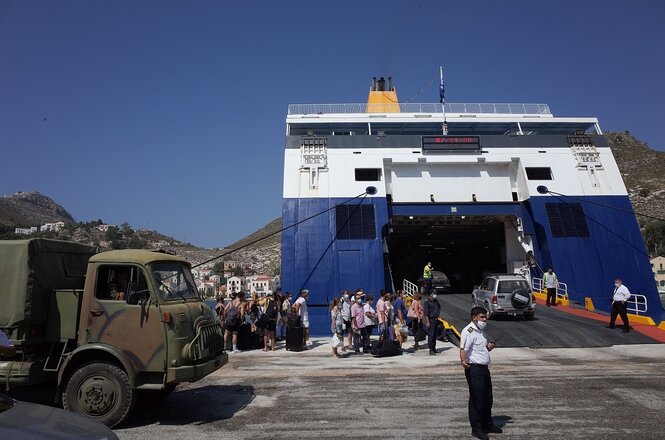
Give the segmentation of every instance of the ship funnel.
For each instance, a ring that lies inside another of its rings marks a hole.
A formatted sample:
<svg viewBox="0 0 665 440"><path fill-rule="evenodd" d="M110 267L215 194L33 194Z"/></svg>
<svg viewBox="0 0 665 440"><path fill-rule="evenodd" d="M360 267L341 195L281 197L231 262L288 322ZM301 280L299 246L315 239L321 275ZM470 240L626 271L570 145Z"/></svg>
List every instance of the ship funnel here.
<svg viewBox="0 0 665 440"><path fill-rule="evenodd" d="M367 113L396 113L400 112L399 102L397 96L396 91L392 83L392 77L388 77L387 82L384 77L380 77L377 81L376 77L372 77L372 84L369 93L366 110Z"/></svg>

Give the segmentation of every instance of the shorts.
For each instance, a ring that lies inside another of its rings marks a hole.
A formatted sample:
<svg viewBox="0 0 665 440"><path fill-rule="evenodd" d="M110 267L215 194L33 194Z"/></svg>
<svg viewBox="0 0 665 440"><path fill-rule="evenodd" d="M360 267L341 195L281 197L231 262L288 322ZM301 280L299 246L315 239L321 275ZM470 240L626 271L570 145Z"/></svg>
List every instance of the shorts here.
<svg viewBox="0 0 665 440"><path fill-rule="evenodd" d="M274 332L276 329L276 324L277 324L276 320L269 320L265 330L268 331Z"/></svg>
<svg viewBox="0 0 665 440"><path fill-rule="evenodd" d="M344 333L351 334L352 330L351 321L349 320L343 320L343 329Z"/></svg>
<svg viewBox="0 0 665 440"><path fill-rule="evenodd" d="M239 319L237 319L234 325L232 325L226 324L225 327L226 330L232 332L236 332L239 330L241 323Z"/></svg>

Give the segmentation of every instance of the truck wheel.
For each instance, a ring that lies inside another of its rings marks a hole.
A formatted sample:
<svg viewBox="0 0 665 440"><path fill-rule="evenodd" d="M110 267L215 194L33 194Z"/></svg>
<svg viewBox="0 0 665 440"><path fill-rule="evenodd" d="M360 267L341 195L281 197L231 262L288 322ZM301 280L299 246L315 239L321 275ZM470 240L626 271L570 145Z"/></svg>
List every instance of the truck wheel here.
<svg viewBox="0 0 665 440"><path fill-rule="evenodd" d="M124 421L132 409L136 399L136 393L132 388L127 375L123 370L114 365L106 363L89 363L75 371L68 379L62 396L63 408L90 417L112 428Z"/></svg>

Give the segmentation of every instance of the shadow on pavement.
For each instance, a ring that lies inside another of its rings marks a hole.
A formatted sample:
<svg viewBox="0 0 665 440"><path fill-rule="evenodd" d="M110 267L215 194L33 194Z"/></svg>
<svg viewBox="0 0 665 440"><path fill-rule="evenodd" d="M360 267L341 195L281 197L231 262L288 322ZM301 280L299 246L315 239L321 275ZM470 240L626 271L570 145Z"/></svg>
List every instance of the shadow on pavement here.
<svg viewBox="0 0 665 440"><path fill-rule="evenodd" d="M210 385L202 387L177 390L166 399L159 403L151 402L147 399L138 399L131 416L120 428L130 428L157 423L161 425L168 425L205 424L230 418L250 404L255 396L255 390L253 386L236 385L230 386Z"/></svg>

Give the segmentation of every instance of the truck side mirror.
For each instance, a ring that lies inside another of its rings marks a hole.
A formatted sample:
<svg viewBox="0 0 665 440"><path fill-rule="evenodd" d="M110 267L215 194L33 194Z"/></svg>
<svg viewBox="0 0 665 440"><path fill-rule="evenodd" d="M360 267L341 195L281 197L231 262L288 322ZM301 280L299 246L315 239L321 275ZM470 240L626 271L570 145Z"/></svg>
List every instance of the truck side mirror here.
<svg viewBox="0 0 665 440"><path fill-rule="evenodd" d="M143 288L141 291L139 284L135 281L129 281L127 288L127 303L133 305L138 304L140 300L147 298L148 290Z"/></svg>

